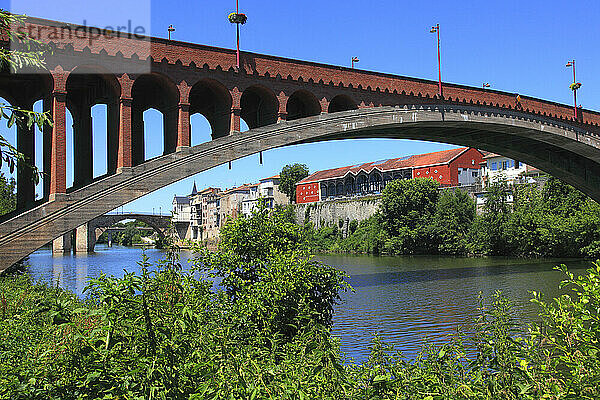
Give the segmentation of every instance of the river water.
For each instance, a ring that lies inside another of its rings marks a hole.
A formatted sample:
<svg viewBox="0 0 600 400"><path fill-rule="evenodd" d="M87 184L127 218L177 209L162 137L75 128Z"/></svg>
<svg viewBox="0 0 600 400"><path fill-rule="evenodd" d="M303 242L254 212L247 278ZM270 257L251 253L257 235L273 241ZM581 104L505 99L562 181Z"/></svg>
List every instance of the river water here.
<svg viewBox="0 0 600 400"><path fill-rule="evenodd" d="M499 289L514 302L517 315L521 321L532 321L536 315L536 308L529 302L531 290L544 292L548 297L559 295L558 284L563 278L562 273L552 270L553 266L564 263L575 272L581 273L589 266L589 262L578 260L528 260L504 258L464 258L421 256L417 257L388 257L333 255L317 255L320 260L347 273L349 282L355 290L343 293L341 303L337 305L334 317L333 334L339 337L342 351L358 363L367 359L372 338L376 334L409 357L414 357L425 340L439 343L447 341L450 335L473 320L478 309L478 292L488 295ZM59 256L53 256L50 250L42 249L29 256L29 272L33 277L70 290L81 296L88 278L103 273L122 277L125 269L130 272L140 271L136 263L141 259L142 249L115 246L111 248L97 244L95 253ZM145 252L151 260L159 260L163 255L161 250L150 249ZM179 255L184 266L192 254L184 251Z"/></svg>

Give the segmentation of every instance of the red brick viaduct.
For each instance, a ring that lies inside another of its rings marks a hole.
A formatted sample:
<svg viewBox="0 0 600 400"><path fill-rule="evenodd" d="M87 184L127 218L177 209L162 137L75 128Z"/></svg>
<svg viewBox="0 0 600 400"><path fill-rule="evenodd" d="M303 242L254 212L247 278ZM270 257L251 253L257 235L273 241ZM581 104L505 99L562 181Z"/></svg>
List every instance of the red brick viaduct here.
<svg viewBox="0 0 600 400"><path fill-rule="evenodd" d="M51 111L54 126L45 129L43 149L35 149L31 132L20 128L17 134L17 148L32 159L36 151L42 151L44 159L44 197L36 202L31 172L25 169L18 173L18 211L0 223L0 253L11 255L0 266L1 270L47 242L104 213L158 188L216 165L266 149L297 143L358 137L403 137L469 145L519 158L555 174L600 200L600 143L598 139L600 113L581 109L576 120L571 106L510 93L445 83L443 99L437 95L437 82L244 52L238 69L234 50L156 38L114 37L90 34L90 30L76 32L79 26L30 18L25 29L54 49L46 59L47 71L23 74L0 73L0 96L15 105L31 107L35 101L43 100L45 110ZM94 179L92 171L93 150L90 109L97 104L107 104L107 175ZM143 112L150 108L158 109L163 115L164 156L150 160L144 160L144 133ZM201 113L211 124L213 141L190 148L190 115ZM74 147L74 186L66 188L66 109L73 115ZM251 131L240 134L240 118L244 119Z"/></svg>

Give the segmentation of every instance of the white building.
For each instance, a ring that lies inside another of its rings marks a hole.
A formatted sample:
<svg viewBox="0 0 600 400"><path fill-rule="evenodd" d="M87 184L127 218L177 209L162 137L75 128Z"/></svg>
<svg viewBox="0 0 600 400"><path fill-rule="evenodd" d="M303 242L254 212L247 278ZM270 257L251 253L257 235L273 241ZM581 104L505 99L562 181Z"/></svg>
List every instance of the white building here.
<svg viewBox="0 0 600 400"><path fill-rule="evenodd" d="M514 159L493 153L487 153L483 158L481 173L482 177L482 184L484 188L488 185L492 183L504 181L510 186L521 183L527 183L525 176L528 170L532 169L525 164Z"/></svg>
<svg viewBox="0 0 600 400"><path fill-rule="evenodd" d="M251 215L252 211L258 206L259 199L263 199L266 203L267 208L271 209L278 205L283 205L288 204L289 201L286 195L279 190L279 175L277 175L272 177L261 179L258 184L252 185L249 186L250 192L247 198L242 201L241 210L242 213L247 216Z"/></svg>
<svg viewBox="0 0 600 400"><path fill-rule="evenodd" d="M185 196L175 196L172 203L173 208L172 209L172 222L190 222L191 218L191 210L190 201L189 197Z"/></svg>

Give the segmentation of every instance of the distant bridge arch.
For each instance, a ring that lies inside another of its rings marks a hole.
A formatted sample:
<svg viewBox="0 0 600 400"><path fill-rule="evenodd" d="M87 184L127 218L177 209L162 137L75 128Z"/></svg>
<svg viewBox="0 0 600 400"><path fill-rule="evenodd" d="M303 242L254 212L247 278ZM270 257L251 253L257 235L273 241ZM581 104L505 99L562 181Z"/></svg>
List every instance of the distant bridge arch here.
<svg viewBox="0 0 600 400"><path fill-rule="evenodd" d="M143 222L152 228L159 236L162 240L167 236L170 223L170 217L146 214L134 213L125 213L121 214L107 214L99 216L78 227L75 232L75 252L93 252L97 241L102 234L120 222L126 220L134 220ZM64 244L59 242L54 248L64 251ZM64 240L60 237L59 241Z"/></svg>

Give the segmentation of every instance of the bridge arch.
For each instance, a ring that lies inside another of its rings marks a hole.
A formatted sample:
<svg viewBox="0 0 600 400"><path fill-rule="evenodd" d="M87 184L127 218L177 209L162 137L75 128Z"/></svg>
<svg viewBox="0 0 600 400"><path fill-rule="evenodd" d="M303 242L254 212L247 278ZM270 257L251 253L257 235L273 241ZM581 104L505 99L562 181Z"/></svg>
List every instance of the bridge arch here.
<svg viewBox="0 0 600 400"><path fill-rule="evenodd" d="M328 109L328 113L334 113L342 111L346 111L358 109L358 107L356 103L350 96L341 94L332 98L329 104Z"/></svg>
<svg viewBox="0 0 600 400"><path fill-rule="evenodd" d="M139 165L145 161L145 138L143 114L145 110L156 109L163 115L163 154L167 154L175 152L177 144L179 90L175 84L166 76L155 72L146 74L142 74L135 79L132 89L132 119L131 123L133 156L133 165Z"/></svg>
<svg viewBox="0 0 600 400"><path fill-rule="evenodd" d="M120 222L127 220L134 220L143 222L153 229L157 233L161 239L165 239L170 223L170 218L166 217L140 214L108 214L97 217L81 227L86 228L86 232L77 232L77 243L78 251L84 251L93 252L97 241L102 234Z"/></svg>
<svg viewBox="0 0 600 400"><path fill-rule="evenodd" d="M315 116L321 114L321 106L315 95L308 91L303 89L301 89L294 92L287 101L286 109L287 115L287 120L290 121L306 117Z"/></svg>
<svg viewBox="0 0 600 400"><path fill-rule="evenodd" d="M51 109L51 95L54 84L54 80L51 74L47 72L43 72L32 74L26 74L22 73L16 74L9 73L8 66L4 65L0 74L0 95L10 106L33 110L34 104L42 99L45 112ZM51 142L51 128L48 124L43 129L44 134L41 143L36 143L35 136L35 126L29 127L17 124L15 128L16 134L14 144L20 152L25 155L27 161L31 164L35 164L35 156L37 152L44 154ZM36 203L35 194L35 184L33 178L33 171L28 168L17 168L15 173L17 184L17 212L30 207ZM42 170L48 173L43 177L44 191L44 198L48 197L50 184L49 177L49 157L45 156Z"/></svg>
<svg viewBox="0 0 600 400"><path fill-rule="evenodd" d="M69 194L66 199L47 203L27 211L0 224L0 253L4 255L1 261L4 268L64 233L124 204L172 183L229 161L274 148L298 144L346 139L373 138L397 138L423 140L475 147L501 154L539 168L573 185L595 199L600 201L600 137L594 127L579 125L513 110L503 110L458 104L419 104L412 106L367 108L286 121L240 133L236 133L148 161L142 165L93 183Z"/></svg>
<svg viewBox="0 0 600 400"><path fill-rule="evenodd" d="M241 112L240 116L246 123L250 129L257 128L276 123L278 118L279 102L272 90L262 85L252 85L244 90L240 99Z"/></svg>
<svg viewBox="0 0 600 400"><path fill-rule="evenodd" d="M201 80L194 84L190 92L189 98L190 108L190 116L200 112L208 121L211 127L213 139L228 135L230 131L231 119L232 98L230 93L223 84L215 80L206 78Z"/></svg>
<svg viewBox="0 0 600 400"><path fill-rule="evenodd" d="M107 129L106 134L107 174L115 173L117 168L119 105L119 100L121 89L119 82L114 75L101 66L93 65L82 65L73 69L69 74L66 81L66 105L73 119L73 154L74 188L81 187L93 181L93 159L94 135L92 127L92 108L99 104L104 104L107 108L105 120Z"/></svg>

